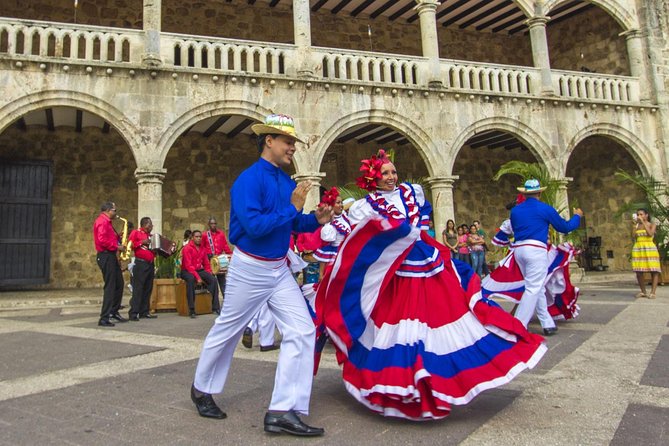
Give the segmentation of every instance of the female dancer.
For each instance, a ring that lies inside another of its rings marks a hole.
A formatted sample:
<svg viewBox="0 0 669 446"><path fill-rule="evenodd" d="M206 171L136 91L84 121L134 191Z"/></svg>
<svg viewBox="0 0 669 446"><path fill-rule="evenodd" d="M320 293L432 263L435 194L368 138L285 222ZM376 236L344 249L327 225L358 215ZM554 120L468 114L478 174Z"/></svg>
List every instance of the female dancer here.
<svg viewBox="0 0 669 446"><path fill-rule="evenodd" d="M362 161L362 176L357 183L371 192L367 197L355 202L349 212L349 219L355 227L343 243L331 271L327 272L318 290L317 309L317 325L324 326L336 346L346 388L357 400L372 410L384 415L419 420L443 418L448 415L452 404L461 405L468 403L480 392L507 383L523 370L534 366L546 351L542 337L529 333L520 322L481 296L479 279L465 263L451 260L449 250L422 231L431 209L420 186L406 183L397 185L397 171L392 163L381 150L378 155Z"/></svg>
<svg viewBox="0 0 669 446"><path fill-rule="evenodd" d="M650 299L654 299L659 280L661 269L658 249L653 241L656 229L656 224L651 222L650 215L646 209L638 209L636 215L633 228L633 237L636 239L632 249L632 268L635 273L641 291L636 296L637 298L646 297ZM645 272L649 272L652 277L652 286L650 295L646 293L645 281L643 277Z"/></svg>

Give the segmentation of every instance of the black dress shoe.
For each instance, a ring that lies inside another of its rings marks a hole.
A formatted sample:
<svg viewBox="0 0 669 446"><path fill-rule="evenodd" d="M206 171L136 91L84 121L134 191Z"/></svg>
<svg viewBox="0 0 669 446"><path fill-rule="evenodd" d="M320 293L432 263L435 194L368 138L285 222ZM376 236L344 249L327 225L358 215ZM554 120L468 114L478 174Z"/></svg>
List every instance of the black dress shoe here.
<svg viewBox="0 0 669 446"><path fill-rule="evenodd" d="M558 332L558 328L556 327L553 327L549 328L544 328L543 331L544 335L547 336L551 336L557 333Z"/></svg>
<svg viewBox="0 0 669 446"><path fill-rule="evenodd" d="M155 315L149 314L151 313L148 313L140 315L140 318L153 319L157 318L157 316Z"/></svg>
<svg viewBox="0 0 669 446"><path fill-rule="evenodd" d="M278 433L285 432L292 435L303 436L319 436L324 434L324 429L309 426L301 421L296 412L291 410L281 415L273 415L269 412L266 413L264 420L264 431L272 433Z"/></svg>
<svg viewBox="0 0 669 446"><path fill-rule="evenodd" d="M244 331L242 338L242 345L247 348L252 348L253 340L253 332L250 328L246 327Z"/></svg>
<svg viewBox="0 0 669 446"><path fill-rule="evenodd" d="M140 318L139 314L129 314L129 320L132 321L139 321L140 319Z"/></svg>
<svg viewBox="0 0 669 446"><path fill-rule="evenodd" d="M273 344L274 345L265 346L261 346L260 349L261 352L266 352L276 350L280 348L280 346Z"/></svg>
<svg viewBox="0 0 669 446"><path fill-rule="evenodd" d="M113 327L116 325L108 320L110 319L100 319L98 323L98 326L109 327Z"/></svg>
<svg viewBox="0 0 669 446"><path fill-rule="evenodd" d="M189 310L189 317L192 319L196 318L196 314L194 310Z"/></svg>
<svg viewBox="0 0 669 446"><path fill-rule="evenodd" d="M191 398L197 409L200 416L209 418L222 419L226 418L227 416L215 403L212 396L209 394L197 391L192 384L191 391Z"/></svg>
<svg viewBox="0 0 669 446"><path fill-rule="evenodd" d="M220 309L214 309L213 312L214 314L219 315L220 315Z"/></svg>
<svg viewBox="0 0 669 446"><path fill-rule="evenodd" d="M123 317L117 312L118 313L113 313L110 317L120 323L123 323L128 321L128 319L126 319Z"/></svg>

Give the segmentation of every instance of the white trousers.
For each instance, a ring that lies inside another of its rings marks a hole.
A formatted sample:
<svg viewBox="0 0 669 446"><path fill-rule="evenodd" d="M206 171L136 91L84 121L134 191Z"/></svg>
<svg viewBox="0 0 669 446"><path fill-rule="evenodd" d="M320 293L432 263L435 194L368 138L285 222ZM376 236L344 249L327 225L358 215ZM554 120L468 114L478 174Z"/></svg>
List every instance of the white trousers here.
<svg viewBox="0 0 669 446"><path fill-rule="evenodd" d="M259 333L259 339L260 345L265 347L274 345L275 339L275 330L276 324L267 304L263 305L258 313L255 314L248 325L248 326L254 333L257 329Z"/></svg>
<svg viewBox="0 0 669 446"><path fill-rule="evenodd" d="M550 328L555 327L555 323L548 311L544 288L544 284L547 276L548 268L548 252L546 248L528 245L523 245L519 241L520 246L514 246L514 253L515 259L524 277L525 290L514 316L519 320L527 327L529 322L536 311L537 316L543 328Z"/></svg>
<svg viewBox="0 0 669 446"><path fill-rule="evenodd" d="M307 416L313 378L315 328L300 289L285 260L275 261L258 260L236 249L232 257L228 272L223 308L206 338L195 374L194 385L197 390L210 394L222 392L230 367L234 351L245 329L255 314L266 304L282 335L282 339L269 410L283 411L294 410Z"/></svg>

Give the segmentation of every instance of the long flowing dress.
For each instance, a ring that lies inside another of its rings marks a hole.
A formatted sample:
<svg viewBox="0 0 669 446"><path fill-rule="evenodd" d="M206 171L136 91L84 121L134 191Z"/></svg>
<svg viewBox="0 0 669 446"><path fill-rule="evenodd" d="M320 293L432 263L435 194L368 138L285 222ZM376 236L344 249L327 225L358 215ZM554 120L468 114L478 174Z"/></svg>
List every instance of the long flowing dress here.
<svg viewBox="0 0 669 446"><path fill-rule="evenodd" d="M321 240L326 244L316 250L313 257L320 262L329 264L333 263L339 248L344 239L351 231L351 225L346 212L344 211L339 215L334 217L331 222L323 226L321 233Z"/></svg>
<svg viewBox="0 0 669 446"><path fill-rule="evenodd" d="M636 229L635 232L636 239L632 249L632 255L631 259L633 272L661 272L661 267L659 253L651 235L650 237L644 227L639 228L641 229Z"/></svg>
<svg viewBox="0 0 669 446"><path fill-rule="evenodd" d="M580 308L577 303L580 293L579 288L573 285L570 279L569 265L575 254L575 248L570 243L564 243L557 246L548 244L548 272L544 285L545 297L547 301L548 311L554 320L565 320L576 318L580 312ZM499 262L494 271L482 281L482 292L484 297L489 299L500 298L518 304L525 290L523 275L515 260L512 246L508 238L514 234L509 220L505 220L500 227L500 231L493 237L492 243L496 245L511 248L509 254Z"/></svg>
<svg viewBox="0 0 669 446"><path fill-rule="evenodd" d="M343 367L343 379L348 392L370 409L384 415L419 420L443 418L449 414L452 404L465 405L482 391L505 384L525 369L534 367L546 351L542 337L528 332L520 322L505 312L497 304L482 297L479 279L467 264L450 259L450 251L418 228L425 225L430 208L419 185L402 184L393 191L373 193L353 204L348 215L355 228L342 244L332 269L325 276L319 288L316 302L318 326L326 329L336 347L338 361Z"/></svg>

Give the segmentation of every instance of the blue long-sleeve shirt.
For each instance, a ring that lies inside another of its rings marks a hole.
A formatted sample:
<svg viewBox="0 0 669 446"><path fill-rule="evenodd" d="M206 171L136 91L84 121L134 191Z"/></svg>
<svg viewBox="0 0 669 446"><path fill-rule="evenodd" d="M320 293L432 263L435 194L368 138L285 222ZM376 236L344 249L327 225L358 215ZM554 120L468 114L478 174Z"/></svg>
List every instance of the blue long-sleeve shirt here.
<svg viewBox="0 0 669 446"><path fill-rule="evenodd" d="M247 253L267 258L280 258L285 256L289 248L291 232L313 232L318 228L319 224L314 214L304 215L291 204L290 199L296 184L286 173L261 157L257 162L241 173L234 183L231 190L231 208L229 238L232 243Z"/></svg>
<svg viewBox="0 0 669 446"><path fill-rule="evenodd" d="M531 240L536 240L547 244L548 238L549 225L552 225L559 233L568 233L578 228L580 224L580 215L575 215L568 221L563 219L553 207L533 197L528 197L526 201L514 207L511 211L511 223L516 241Z"/></svg>

